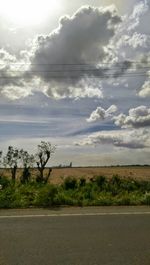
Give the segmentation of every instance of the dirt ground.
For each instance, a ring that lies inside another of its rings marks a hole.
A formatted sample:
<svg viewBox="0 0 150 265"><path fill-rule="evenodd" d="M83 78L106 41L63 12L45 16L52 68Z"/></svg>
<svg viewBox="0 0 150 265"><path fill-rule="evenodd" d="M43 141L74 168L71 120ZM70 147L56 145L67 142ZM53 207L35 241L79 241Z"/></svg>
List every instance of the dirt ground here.
<svg viewBox="0 0 150 265"><path fill-rule="evenodd" d="M79 178L83 177L87 179L91 179L95 176L99 176L101 175L110 178L114 175L118 175L121 177L131 178L138 179L150 180L150 166L136 166L129 166L127 167L91 167L85 168L87 167L79 168L53 168L52 173L50 178L50 182L56 184L61 183L65 178L69 176ZM4 176L10 177L10 170L8 169L1 169L1 174L2 172ZM34 178L38 174L37 169L32 169L32 175ZM19 169L18 168L17 177L18 178L19 178L23 170ZM48 169L45 169L45 175L46 173Z"/></svg>

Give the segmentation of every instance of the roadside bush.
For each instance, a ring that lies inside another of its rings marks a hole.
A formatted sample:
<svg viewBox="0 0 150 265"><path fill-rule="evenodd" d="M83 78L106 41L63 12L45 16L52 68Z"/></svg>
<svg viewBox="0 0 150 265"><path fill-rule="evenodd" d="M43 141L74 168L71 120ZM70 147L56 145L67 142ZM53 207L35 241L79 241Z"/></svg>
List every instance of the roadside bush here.
<svg viewBox="0 0 150 265"><path fill-rule="evenodd" d="M55 186L51 184L37 183L34 181L24 184L17 182L15 183L2 176L0 178L0 183L3 187L0 191L0 208L25 208L33 206L38 207L50 207L56 205L81 206L98 206L121 205L150 205L150 181L140 181L132 179L123 179L116 176L109 180L102 176L95 177L94 181L85 182L87 181L83 178L80 178L78 182L76 178L69 177L65 179L62 185Z"/></svg>
<svg viewBox="0 0 150 265"><path fill-rule="evenodd" d="M84 187L86 184L86 179L82 177L82 178L79 179L79 187Z"/></svg>
<svg viewBox="0 0 150 265"><path fill-rule="evenodd" d="M138 190L137 182L133 179L129 178L127 179L123 178L125 179L122 179L120 186L121 189L124 190L129 191L127 192L132 192Z"/></svg>
<svg viewBox="0 0 150 265"><path fill-rule="evenodd" d="M19 185L16 190L16 200L18 200L22 202L22 207L31 206L34 204L34 200L38 192L38 188L39 190L40 186L32 184L25 184L23 185Z"/></svg>
<svg viewBox="0 0 150 265"><path fill-rule="evenodd" d="M115 197L114 198L114 204L117 205L123 205L121 206L130 205L141 205L142 203L142 194L139 192L138 191L132 192L128 193L130 192L124 191L123 193L123 190L120 194Z"/></svg>
<svg viewBox="0 0 150 265"><path fill-rule="evenodd" d="M115 186L120 187L122 181L120 177L117 175L115 175L111 178L110 183Z"/></svg>
<svg viewBox="0 0 150 265"><path fill-rule="evenodd" d="M95 206L93 205L98 206L109 206L113 205L114 199L111 195L110 193L106 192L101 192L93 202L93 204L91 205Z"/></svg>
<svg viewBox="0 0 150 265"><path fill-rule="evenodd" d="M3 176L0 176L0 186L1 184L3 189L4 188L10 185L10 180L7 178Z"/></svg>
<svg viewBox="0 0 150 265"><path fill-rule="evenodd" d="M15 188L13 186L9 186L9 187L5 189L0 191L0 208L11 208L13 207L13 203L15 199L14 197L15 193Z"/></svg>
<svg viewBox="0 0 150 265"><path fill-rule="evenodd" d="M76 179L71 177L67 177L64 181L63 186L65 190L74 189L78 188L77 187L77 180Z"/></svg>
<svg viewBox="0 0 150 265"><path fill-rule="evenodd" d="M146 205L150 205L150 193L146 193L144 196L142 203L142 204Z"/></svg>
<svg viewBox="0 0 150 265"><path fill-rule="evenodd" d="M83 198L89 201L91 201L95 199L97 195L97 192L93 190L95 189L91 187L93 186L89 184L91 183L88 183L83 191Z"/></svg>
<svg viewBox="0 0 150 265"><path fill-rule="evenodd" d="M123 181L118 175L114 175L108 182L107 189L108 192L111 192L112 196L117 196L122 190L121 185L123 182Z"/></svg>
<svg viewBox="0 0 150 265"><path fill-rule="evenodd" d="M71 196L71 194L62 190L63 191L58 192L58 193L55 197L54 202L55 200L55 205L65 205L72 206L77 205L77 200Z"/></svg>
<svg viewBox="0 0 150 265"><path fill-rule="evenodd" d="M150 181L145 181L141 180L137 182L137 186L140 191L143 192L150 192Z"/></svg>
<svg viewBox="0 0 150 265"><path fill-rule="evenodd" d="M105 187L106 181L107 183L106 177L102 176L98 176L95 178L95 182L100 189L103 190Z"/></svg>
<svg viewBox="0 0 150 265"><path fill-rule="evenodd" d="M116 196L114 204L116 205L120 205L124 206L127 205L125 206L131 205L131 198L130 194L126 193L118 196Z"/></svg>
<svg viewBox="0 0 150 265"><path fill-rule="evenodd" d="M41 187L38 191L35 197L34 203L33 201L34 206L47 207L53 206L55 203L55 198L58 193L57 187L53 185L48 184L48 185Z"/></svg>

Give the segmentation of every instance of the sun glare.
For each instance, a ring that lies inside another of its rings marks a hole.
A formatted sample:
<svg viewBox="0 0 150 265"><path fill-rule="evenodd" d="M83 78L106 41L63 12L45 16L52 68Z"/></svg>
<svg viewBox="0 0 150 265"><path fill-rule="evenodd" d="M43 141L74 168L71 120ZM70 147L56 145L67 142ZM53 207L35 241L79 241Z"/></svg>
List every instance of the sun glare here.
<svg viewBox="0 0 150 265"><path fill-rule="evenodd" d="M8 19L13 23L17 25L24 26L38 24L42 22L43 20L59 11L60 7L60 3L59 0L10 0L5 0L1 2L1 7L0 14L2 15Z"/></svg>

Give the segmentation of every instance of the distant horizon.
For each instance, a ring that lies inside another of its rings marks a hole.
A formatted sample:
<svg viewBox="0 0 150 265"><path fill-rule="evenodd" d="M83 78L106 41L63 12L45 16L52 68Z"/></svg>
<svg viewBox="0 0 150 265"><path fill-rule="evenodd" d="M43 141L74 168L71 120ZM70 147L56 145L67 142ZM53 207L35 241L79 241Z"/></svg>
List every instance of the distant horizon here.
<svg viewBox="0 0 150 265"><path fill-rule="evenodd" d="M106 165L99 166L95 165L89 166L84 165L82 166L78 166L78 165L70 167L68 166L64 166L60 167L56 165L46 166L45 169L50 169L48 168L57 169L63 169L67 168L65 169L71 168L69 169L73 168L71 169L76 168L105 168L120 167L150 167L150 164L130 164L132 165L128 164L130 165L124 164L125 165L121 164L123 165L112 165L104 166ZM0 167L0 171L2 169L10 169L9 167L5 168L7 167ZM33 169L37 169L37 166L33 166L35 167L30 167ZM23 169L23 167L17 167L17 169Z"/></svg>

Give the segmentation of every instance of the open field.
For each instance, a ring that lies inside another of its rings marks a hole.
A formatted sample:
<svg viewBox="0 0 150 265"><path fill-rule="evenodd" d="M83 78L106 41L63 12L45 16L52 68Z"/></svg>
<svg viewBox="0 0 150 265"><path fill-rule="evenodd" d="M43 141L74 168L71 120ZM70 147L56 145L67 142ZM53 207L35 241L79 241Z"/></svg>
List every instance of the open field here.
<svg viewBox="0 0 150 265"><path fill-rule="evenodd" d="M72 168L53 168L50 180L51 183L56 184L62 183L65 178L69 176L74 177L78 179L82 177L89 179L93 178L95 176L105 176L109 178L110 178L114 175L120 175L118 176L125 178L133 178L139 180L143 179L144 180L150 180L150 166L130 166L120 167L114 166L116 167L86 167L78 168L80 167ZM10 177L10 173L9 169L1 169L1 171L6 177ZM35 177L38 173L37 169L32 169L31 172L32 172L32 176ZM17 176L18 179L22 173L22 169L18 169ZM48 169L45 169L46 174Z"/></svg>
<svg viewBox="0 0 150 265"><path fill-rule="evenodd" d="M110 178L114 175L118 175L121 177L133 178L138 179L150 180L150 167L136 167L132 166L134 167L93 167L85 168L87 167L81 168L67 168L57 169L53 169L52 174L52 182L58 183L61 179L71 176L78 178L84 177L87 179L93 178L95 176L105 176L109 178Z"/></svg>

